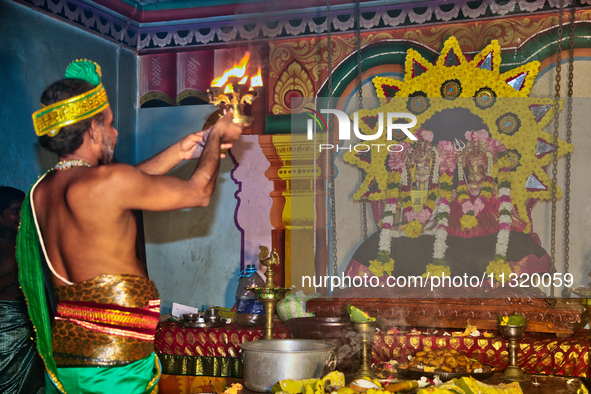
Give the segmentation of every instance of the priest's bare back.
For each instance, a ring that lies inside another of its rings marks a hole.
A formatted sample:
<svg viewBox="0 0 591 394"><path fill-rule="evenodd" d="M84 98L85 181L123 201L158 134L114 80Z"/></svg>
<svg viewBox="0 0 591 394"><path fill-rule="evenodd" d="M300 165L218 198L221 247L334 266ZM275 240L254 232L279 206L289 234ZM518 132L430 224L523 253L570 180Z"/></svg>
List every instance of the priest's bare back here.
<svg viewBox="0 0 591 394"><path fill-rule="evenodd" d="M108 106L99 117L92 120L79 148L68 154L60 157L60 161L67 164L63 169L49 172L38 185L31 196L48 258L55 271L51 281L57 286L81 282L105 274L113 275L128 274L146 277L146 273L136 257L136 222L132 210L166 211L208 205L214 189L219 167L221 149L228 149L241 135L242 127L231 122L231 112L218 120L210 131L197 166L187 181L165 174L185 159L192 158L203 137L203 133L193 133L154 157L134 167L126 164L112 163L118 132L113 126L113 113ZM59 279L55 273L67 280ZM72 163L85 163L78 166Z"/></svg>

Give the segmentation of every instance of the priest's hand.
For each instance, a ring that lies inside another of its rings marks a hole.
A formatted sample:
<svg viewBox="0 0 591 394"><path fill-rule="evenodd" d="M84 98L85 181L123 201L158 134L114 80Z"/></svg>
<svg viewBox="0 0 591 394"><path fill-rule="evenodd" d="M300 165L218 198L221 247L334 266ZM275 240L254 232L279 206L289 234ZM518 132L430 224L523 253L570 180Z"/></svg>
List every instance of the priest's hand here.
<svg viewBox="0 0 591 394"><path fill-rule="evenodd" d="M226 112L224 116L217 120L215 124L212 127L211 133L213 133L219 136L221 140L222 144L222 150L225 143L231 143L239 139L242 133L244 126L243 124L237 124L232 121L233 114L231 109Z"/></svg>
<svg viewBox="0 0 591 394"><path fill-rule="evenodd" d="M211 126L210 128L200 132L190 134L182 139L179 143L179 149L183 160L196 159L200 157L202 153L209 134L211 130ZM222 143L220 147L222 151L220 154L220 158L225 158L226 156L224 152L232 147L232 143Z"/></svg>

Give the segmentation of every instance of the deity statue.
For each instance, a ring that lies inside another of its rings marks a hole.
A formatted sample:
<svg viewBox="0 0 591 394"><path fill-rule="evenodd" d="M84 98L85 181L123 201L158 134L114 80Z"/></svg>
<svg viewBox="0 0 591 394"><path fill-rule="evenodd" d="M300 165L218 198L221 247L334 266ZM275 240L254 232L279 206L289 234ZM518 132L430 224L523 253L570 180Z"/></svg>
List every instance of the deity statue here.
<svg viewBox="0 0 591 394"><path fill-rule="evenodd" d="M409 148L405 158L407 181L411 186L411 190L427 190L429 186L429 180L432 175L435 161L432 143L433 139L433 133L421 128L414 134L419 138ZM414 167L414 181L412 178L412 170Z"/></svg>
<svg viewBox="0 0 591 394"><path fill-rule="evenodd" d="M492 168L492 153L486 150L486 140L479 140L477 141L468 141L466 145L466 149L460 157L460 164L466 176L466 185L471 195L475 196L479 195L481 190L484 179Z"/></svg>

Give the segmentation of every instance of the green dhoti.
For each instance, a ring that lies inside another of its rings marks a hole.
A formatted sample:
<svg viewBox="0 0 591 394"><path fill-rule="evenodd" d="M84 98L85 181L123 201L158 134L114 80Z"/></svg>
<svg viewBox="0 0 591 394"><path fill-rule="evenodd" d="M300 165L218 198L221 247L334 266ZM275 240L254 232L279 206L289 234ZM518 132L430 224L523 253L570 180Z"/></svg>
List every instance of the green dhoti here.
<svg viewBox="0 0 591 394"><path fill-rule="evenodd" d="M110 367L80 367L58 368L58 374L60 381L67 393L94 394L131 393L157 393L156 387L160 371L159 361L157 357L154 353L143 359L124 366ZM58 394L63 393L53 383L50 378L46 375L46 394Z"/></svg>

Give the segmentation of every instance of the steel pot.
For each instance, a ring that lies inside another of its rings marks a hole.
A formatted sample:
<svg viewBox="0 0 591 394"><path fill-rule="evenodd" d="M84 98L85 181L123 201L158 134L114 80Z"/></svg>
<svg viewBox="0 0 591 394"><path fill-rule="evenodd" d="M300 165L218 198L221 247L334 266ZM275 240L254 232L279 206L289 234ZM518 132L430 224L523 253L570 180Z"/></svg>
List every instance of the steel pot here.
<svg viewBox="0 0 591 394"><path fill-rule="evenodd" d="M336 363L335 346L328 342L313 340L288 339L262 340L239 344L243 351L245 385L249 390L257 392L271 392L272 387L280 380L289 379L305 379L320 378L335 369Z"/></svg>

